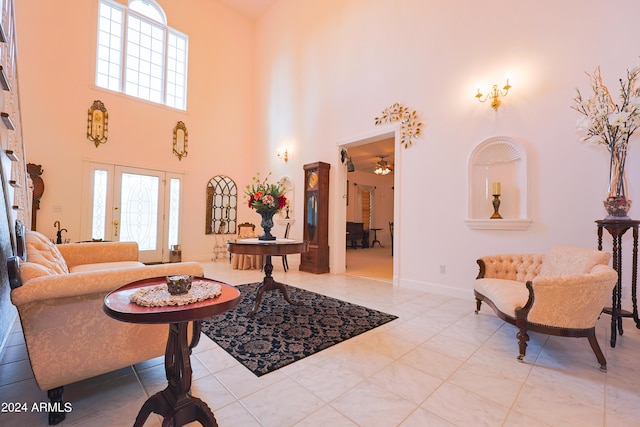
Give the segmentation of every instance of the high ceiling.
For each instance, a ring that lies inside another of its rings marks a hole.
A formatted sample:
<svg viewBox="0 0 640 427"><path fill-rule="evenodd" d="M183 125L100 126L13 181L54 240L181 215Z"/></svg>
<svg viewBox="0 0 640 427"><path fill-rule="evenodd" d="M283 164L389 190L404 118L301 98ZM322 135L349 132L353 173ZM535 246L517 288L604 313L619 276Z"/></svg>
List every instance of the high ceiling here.
<svg viewBox="0 0 640 427"><path fill-rule="evenodd" d="M394 156L394 139L392 138L387 139L348 148L347 151L355 167L355 170L359 172L368 172L373 173L375 167L377 162L380 161L380 156L385 156L384 160L388 162L393 170Z"/></svg>
<svg viewBox="0 0 640 427"><path fill-rule="evenodd" d="M225 4L238 11L244 15L254 20L263 14L276 0L218 0Z"/></svg>
<svg viewBox="0 0 640 427"><path fill-rule="evenodd" d="M349 148L347 151L352 160L356 171L373 173L376 163L380 160L380 156L385 156L384 159L393 167L394 149L394 139L387 139ZM218 0L241 13L249 18L254 20L260 17L277 0Z"/></svg>

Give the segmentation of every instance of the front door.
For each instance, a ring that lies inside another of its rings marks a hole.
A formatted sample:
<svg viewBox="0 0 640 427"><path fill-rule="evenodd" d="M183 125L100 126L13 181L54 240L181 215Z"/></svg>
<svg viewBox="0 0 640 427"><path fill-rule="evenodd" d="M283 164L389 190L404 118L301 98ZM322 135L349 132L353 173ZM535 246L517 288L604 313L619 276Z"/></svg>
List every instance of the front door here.
<svg viewBox="0 0 640 427"><path fill-rule="evenodd" d="M89 212L90 219L89 224L91 240L134 241L138 243L139 251L139 261L147 263L154 263L168 261L169 247L178 243L179 216L181 176L167 172L122 166L91 163L88 167L91 197L91 206L84 206L84 210Z"/></svg>

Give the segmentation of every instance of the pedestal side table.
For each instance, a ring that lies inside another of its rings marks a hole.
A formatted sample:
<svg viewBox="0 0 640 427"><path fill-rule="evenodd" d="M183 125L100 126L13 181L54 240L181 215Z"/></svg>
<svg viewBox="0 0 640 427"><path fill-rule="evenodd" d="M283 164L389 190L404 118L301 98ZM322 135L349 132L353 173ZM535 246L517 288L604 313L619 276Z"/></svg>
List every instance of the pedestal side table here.
<svg viewBox="0 0 640 427"><path fill-rule="evenodd" d="M271 255L286 255L290 254L303 253L309 250L309 241L297 241L290 239L278 239L271 241L262 241L256 238L251 239L242 239L232 240L227 242L228 249L230 253L250 255L265 255L265 261L264 268L265 276L261 284L258 288L253 309L246 316L251 317L258 311L264 291L280 290L283 296L288 303L294 305L302 305L302 303L292 301L289 296L287 291L285 285L274 280L272 276L273 267L271 259Z"/></svg>
<svg viewBox="0 0 640 427"><path fill-rule="evenodd" d="M611 315L611 337L610 341L611 347L615 347L618 334L623 335L622 319L625 317L632 317L636 323L636 327L640 329L640 322L638 315L636 290L637 276L638 238L638 229L640 221L629 219L605 219L601 220L596 220L597 225L598 245L598 250L602 250L602 241L603 229L606 229L613 239L612 245L613 267L618 272L618 279L612 293L612 306L603 308L603 312ZM628 229L632 229L633 238L631 288L632 312L622 309L622 237Z"/></svg>
<svg viewBox="0 0 640 427"><path fill-rule="evenodd" d="M217 423L212 411L203 400L190 395L192 371L190 363L190 349L187 330L189 322L194 321L192 348L197 342L200 332L200 320L207 317L218 315L237 306L240 301L240 293L235 287L206 278L194 278L194 280L201 280L219 283L221 287L221 294L217 297L181 306L146 307L130 302L129 296L139 289L166 283L166 277L157 277L133 282L107 294L104 300L103 309L106 314L114 319L127 322L151 324L166 323L170 325L165 357L165 369L168 385L165 389L151 396L144 404L135 420L134 427L142 427L150 414L157 413L164 418L162 426L181 426L196 420L206 427L216 427Z"/></svg>

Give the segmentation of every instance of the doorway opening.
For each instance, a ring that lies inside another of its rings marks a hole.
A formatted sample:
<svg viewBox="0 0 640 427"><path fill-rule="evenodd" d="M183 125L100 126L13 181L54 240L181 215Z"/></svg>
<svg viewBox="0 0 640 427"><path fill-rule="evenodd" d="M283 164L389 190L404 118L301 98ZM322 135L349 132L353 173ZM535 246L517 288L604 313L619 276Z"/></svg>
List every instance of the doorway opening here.
<svg viewBox="0 0 640 427"><path fill-rule="evenodd" d="M359 141L343 146L349 162L346 177L346 199L345 268L345 274L382 280L392 282L394 277L393 234L395 204L395 137L392 133L380 136L374 140ZM375 172L382 160L391 171L385 174L380 174Z"/></svg>

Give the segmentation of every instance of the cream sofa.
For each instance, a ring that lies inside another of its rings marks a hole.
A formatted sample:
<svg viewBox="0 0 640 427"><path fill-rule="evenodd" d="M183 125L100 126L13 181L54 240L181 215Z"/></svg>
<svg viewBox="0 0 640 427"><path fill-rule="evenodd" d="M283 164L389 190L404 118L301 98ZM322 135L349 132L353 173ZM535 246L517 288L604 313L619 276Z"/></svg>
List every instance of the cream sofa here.
<svg viewBox="0 0 640 427"><path fill-rule="evenodd" d="M509 254L485 256L477 260L480 270L474 284L474 292L476 300L476 315L484 301L503 320L518 327L517 337L519 342L519 361L525 357L529 330L552 335L574 337L587 337L602 370L606 370L606 360L596 339L595 326L604 306L610 300L612 291L617 281L617 272L607 264L612 254L595 250L556 245L546 254Z"/></svg>
<svg viewBox="0 0 640 427"><path fill-rule="evenodd" d="M138 262L138 248L135 242L109 242L54 245L42 234L32 231L18 231L18 252L22 251L20 242L26 246L20 257L13 257L8 262L12 302L17 307L34 377L41 391L47 390L52 402L62 402L62 386L138 363L164 354L168 336L168 325L145 325L121 322L108 317L103 311L103 299L107 293L125 284L141 279L159 276L183 274L203 276L202 266L195 262L152 265L148 266ZM64 413L49 413L49 424L55 424L64 419Z"/></svg>

